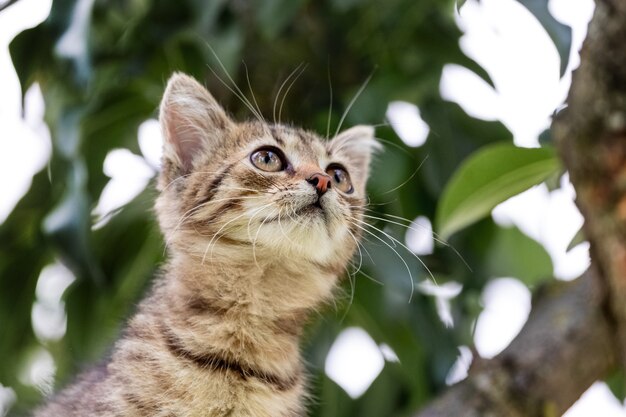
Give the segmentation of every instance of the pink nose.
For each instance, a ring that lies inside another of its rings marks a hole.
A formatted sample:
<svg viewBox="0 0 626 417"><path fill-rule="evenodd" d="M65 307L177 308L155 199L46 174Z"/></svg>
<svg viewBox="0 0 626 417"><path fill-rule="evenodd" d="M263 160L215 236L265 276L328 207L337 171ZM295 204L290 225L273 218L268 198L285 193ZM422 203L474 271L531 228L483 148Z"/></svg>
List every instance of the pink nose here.
<svg viewBox="0 0 626 417"><path fill-rule="evenodd" d="M314 186L316 190L319 195L323 195L331 186L331 177L325 174L320 173L316 173L307 179L307 182Z"/></svg>

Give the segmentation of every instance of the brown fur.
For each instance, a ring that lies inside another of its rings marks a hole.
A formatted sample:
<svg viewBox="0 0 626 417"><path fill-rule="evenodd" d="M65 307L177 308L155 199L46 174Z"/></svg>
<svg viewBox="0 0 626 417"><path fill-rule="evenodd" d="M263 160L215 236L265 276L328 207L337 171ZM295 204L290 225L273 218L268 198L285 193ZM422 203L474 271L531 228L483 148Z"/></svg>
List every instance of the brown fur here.
<svg viewBox="0 0 626 417"><path fill-rule="evenodd" d="M233 416L284 417L305 415L305 376L299 353L299 337L309 312L330 299L338 277L356 248L358 235L353 223L360 220L371 150L376 147L371 127L353 127L328 143L303 130L257 122L233 123L207 91L190 77L177 74L170 79L161 107L161 123L166 140L156 210L169 252L169 261L149 296L143 300L120 340L116 343L110 362L89 371L34 414L38 417L67 416ZM307 180L312 174L323 173L330 163L342 164L351 176L355 192L347 196L332 187L319 199L322 209L313 207L319 196ZM276 146L286 155L290 165L280 172L264 172L252 165L248 156L261 146Z"/></svg>

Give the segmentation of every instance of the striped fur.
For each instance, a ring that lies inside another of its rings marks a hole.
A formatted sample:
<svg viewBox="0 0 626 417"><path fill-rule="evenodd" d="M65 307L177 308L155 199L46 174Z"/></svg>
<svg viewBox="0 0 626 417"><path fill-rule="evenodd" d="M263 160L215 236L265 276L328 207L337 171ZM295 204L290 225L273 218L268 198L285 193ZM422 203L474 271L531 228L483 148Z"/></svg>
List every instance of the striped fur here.
<svg viewBox="0 0 626 417"><path fill-rule="evenodd" d="M234 123L204 88L187 76L176 74L170 80L162 102L160 119L166 140L156 210L169 252L167 265L116 344L110 361L84 374L35 413L36 417L69 416L159 416L164 417L221 416L292 417L304 415L306 377L299 353L299 335L310 312L331 299L336 283L357 246L358 232L351 224L361 217L370 152L376 147L371 127L355 127L328 142L311 133L281 125L270 125L260 122ZM321 211L312 207L318 198L315 188L305 180L313 174L323 173L330 163L342 164L352 176L355 190L349 196L332 188L320 198ZM253 166L248 155L264 145L280 148L290 164L281 172L264 172Z"/></svg>

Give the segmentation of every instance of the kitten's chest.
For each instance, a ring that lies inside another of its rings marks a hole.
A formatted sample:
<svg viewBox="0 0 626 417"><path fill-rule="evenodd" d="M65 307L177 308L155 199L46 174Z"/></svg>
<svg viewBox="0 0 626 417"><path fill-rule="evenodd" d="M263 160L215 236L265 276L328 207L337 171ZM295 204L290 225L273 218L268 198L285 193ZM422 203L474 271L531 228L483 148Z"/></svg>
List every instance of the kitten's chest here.
<svg viewBox="0 0 626 417"><path fill-rule="evenodd" d="M195 372L179 372L174 386L160 387L152 394L144 387L138 392L133 388L135 401L132 405L134 413L124 413L129 416L192 417L297 417L302 415L302 397L304 390L301 382L289 387L280 386L270 381L260 379L256 376L242 376L229 370L221 370L217 372L199 370ZM128 399L129 392L122 394ZM158 385L160 381L154 381Z"/></svg>

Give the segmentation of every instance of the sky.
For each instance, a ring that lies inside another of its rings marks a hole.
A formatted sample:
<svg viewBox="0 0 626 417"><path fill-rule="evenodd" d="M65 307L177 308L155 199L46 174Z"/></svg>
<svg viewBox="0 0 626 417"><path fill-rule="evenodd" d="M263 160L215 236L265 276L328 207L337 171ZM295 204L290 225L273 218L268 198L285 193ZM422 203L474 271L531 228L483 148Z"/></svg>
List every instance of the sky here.
<svg viewBox="0 0 626 417"><path fill-rule="evenodd" d="M553 16L573 28L573 43L568 67L563 77L559 77L560 62L557 51L538 21L515 0L467 0L457 15L457 24L464 33L460 41L461 49L487 71L494 82L494 89L467 68L448 64L441 75L440 92L445 99L458 103L467 113L479 119L500 121L511 131L518 146L538 147L538 135L549 126L551 113L563 103L571 81L571 71L579 65L578 52L594 7L593 0L550 0L549 9ZM51 152L50 133L43 119L45 107L39 86L35 85L26 92L24 109L21 104L21 89L8 52L8 44L16 34L43 21L49 12L52 0L22 0L0 14L0 123L3 133L0 137L0 225L29 187L34 174L45 168ZM568 252L567 246L582 223L582 217L573 203L574 191L565 175L558 190L550 191L544 186L537 186L494 208L492 215L497 224L515 226L544 246L553 260L555 277L569 281L581 274L589 264L588 243L583 243ZM137 131L141 154L137 155L126 149L112 150L104 162L103 171L110 179L94 209L98 221L94 227L102 227L108 219L107 214L124 205L145 188L159 168L160 150L160 130L157 120L146 120ZM516 336L528 317L531 295L526 286L514 277L493 277L481 296L484 309L477 321L474 341L477 352L487 358L497 355ZM387 363L399 360L389 345L378 345L364 329L352 327L343 331L334 342L325 364L325 372L353 398L363 395ZM74 279L69 271L58 262L43 269L37 288L37 298L32 311L32 325L41 341L58 339L65 334L66 316L61 294ZM408 146L420 147L428 140L429 127L420 117L419 108L409 102L389 102L387 117L399 136ZM566 417L601 415L605 417L626 417L626 409L611 393L605 383L599 382L591 387L567 413ZM44 391L50 390L54 367L52 356L42 346L20 376L23 381L37 386ZM75 21L58 46L58 53L71 55L84 46L84 32L93 0L81 0L75 12ZM447 326L454 326L449 305L462 289L461 283L450 283L437 287L425 282L417 286L419 290L436 298L441 321ZM406 245L419 256L431 253L434 246L431 222L423 216L415 219L406 236ZM447 383L452 384L465 378L473 356L468 346L459 346L459 358L448 374ZM0 385L0 415L4 415L15 396L11 389Z"/></svg>

